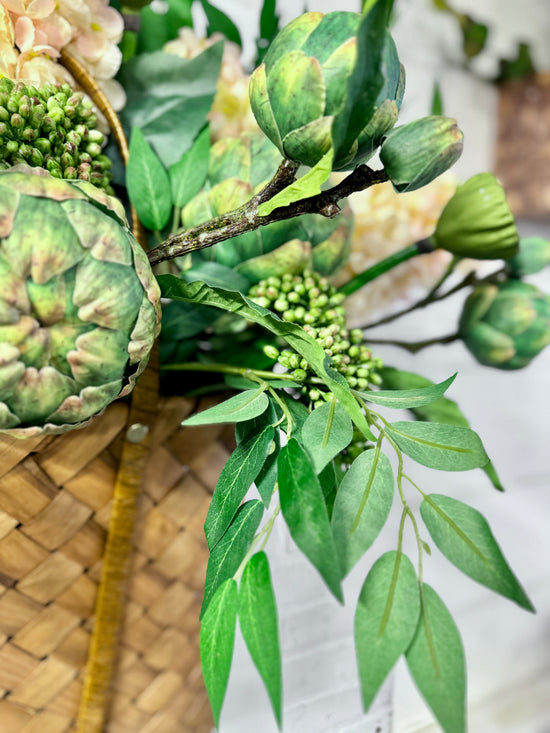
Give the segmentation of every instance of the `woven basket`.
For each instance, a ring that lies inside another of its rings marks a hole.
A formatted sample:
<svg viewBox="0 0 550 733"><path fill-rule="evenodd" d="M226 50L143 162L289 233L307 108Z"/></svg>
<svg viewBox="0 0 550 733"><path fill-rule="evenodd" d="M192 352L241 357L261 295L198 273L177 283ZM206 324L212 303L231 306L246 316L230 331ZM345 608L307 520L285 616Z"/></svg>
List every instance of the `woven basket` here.
<svg viewBox="0 0 550 733"><path fill-rule="evenodd" d="M115 403L89 427L57 437L20 441L0 436L0 730L4 733L60 733L74 729L79 708L110 517L116 473L129 416L128 404ZM138 499L133 548L116 666L113 672L104 727L98 728L112 733L207 733L213 726L201 675L198 645L199 613L208 554L202 527L214 484L230 452L220 427L185 429L179 423L197 406L193 400L172 398L160 400L148 440L149 446L142 491Z"/></svg>

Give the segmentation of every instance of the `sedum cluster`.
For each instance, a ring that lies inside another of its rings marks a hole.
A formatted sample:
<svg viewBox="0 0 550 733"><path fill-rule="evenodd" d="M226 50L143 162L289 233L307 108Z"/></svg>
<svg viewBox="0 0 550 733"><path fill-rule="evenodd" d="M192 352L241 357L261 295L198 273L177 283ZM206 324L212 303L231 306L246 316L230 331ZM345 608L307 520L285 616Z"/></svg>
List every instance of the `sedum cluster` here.
<svg viewBox="0 0 550 733"><path fill-rule="evenodd" d="M306 270L300 275L285 274L281 277L270 277L251 287L249 297L260 306L273 310L284 320L298 324L319 343L327 355L331 357L334 368L343 375L350 387L365 390L372 384L380 384L377 370L382 366L381 359L373 356L371 351L363 342L363 335L360 329L347 330L346 325L346 312L342 304L345 296L337 291L327 278L311 270ZM332 397L304 359L290 349L280 350L271 344L263 348L267 356L276 360L283 367L288 370L295 381L302 385L300 391L302 398L315 408Z"/></svg>
<svg viewBox="0 0 550 733"><path fill-rule="evenodd" d="M48 83L39 88L22 82L14 82L5 77L0 80L0 168L6 168L19 164L25 164L46 169L53 177L74 180L78 179L88 181L112 194L110 169L112 161L101 152L106 137L96 128L97 118L92 109L91 101L86 100L81 92L74 92L68 84L58 86Z"/></svg>

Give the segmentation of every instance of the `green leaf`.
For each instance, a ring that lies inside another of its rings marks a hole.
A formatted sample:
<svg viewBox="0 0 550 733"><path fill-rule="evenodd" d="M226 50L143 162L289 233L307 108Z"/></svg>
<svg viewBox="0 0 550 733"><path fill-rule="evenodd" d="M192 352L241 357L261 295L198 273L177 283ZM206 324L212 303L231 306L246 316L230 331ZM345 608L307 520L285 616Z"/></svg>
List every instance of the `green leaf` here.
<svg viewBox="0 0 550 733"><path fill-rule="evenodd" d="M216 727L219 727L219 720L228 682L232 660L237 616L238 604L237 583L232 579L227 579L217 590L202 620L200 632L200 652L202 672Z"/></svg>
<svg viewBox="0 0 550 733"><path fill-rule="evenodd" d="M252 659L267 689L279 728L282 722L282 674L276 602L271 582L268 560L264 552L254 554L245 567L239 589L238 606L239 620L242 634Z"/></svg>
<svg viewBox="0 0 550 733"><path fill-rule="evenodd" d="M378 0L374 6L368 10L359 27L357 35L357 59L353 70L348 79L344 105L334 118L332 128L332 140L336 159L347 154L356 138L365 126L365 121L374 114L376 100L384 82L381 61L393 0Z"/></svg>
<svg viewBox="0 0 550 733"><path fill-rule="evenodd" d="M207 32L209 36L217 32L221 33L230 41L242 47L241 37L238 29L234 23L227 15L217 8L212 5L206 0L201 0L201 4L204 10L208 23L208 27Z"/></svg>
<svg viewBox="0 0 550 733"><path fill-rule="evenodd" d="M255 63L255 67L260 65L271 42L276 35L279 29L279 19L276 13L276 0L264 0L260 16L260 36L256 41L257 51L257 55Z"/></svg>
<svg viewBox="0 0 550 733"><path fill-rule="evenodd" d="M407 556L395 551L391 551L384 554L376 561L368 574L360 594L355 616L355 644L364 710L368 709L380 687L397 660L408 648L415 634L420 614L420 599L418 582L413 565Z"/></svg>
<svg viewBox="0 0 550 733"><path fill-rule="evenodd" d="M224 43L218 42L193 59L187 60L161 51L136 55L120 72L120 79L127 95L127 102L120 114L125 130L135 126L139 127L166 167L175 164L192 145L200 131L204 128L216 91Z"/></svg>
<svg viewBox="0 0 550 733"><path fill-rule="evenodd" d="M227 580L235 575L250 547L264 511L264 507L261 501L253 500L247 502L240 507L232 523L210 554L206 572L205 589L200 618L204 616L218 588Z"/></svg>
<svg viewBox="0 0 550 733"><path fill-rule="evenodd" d="M170 183L167 171L155 153L145 139L140 128L134 127L131 135L129 149L129 157L126 180L129 198L136 210L139 217L144 226L153 231L160 231L168 222L172 209Z"/></svg>
<svg viewBox="0 0 550 733"><path fill-rule="evenodd" d="M350 418L344 408L334 400L325 403L311 412L302 427L301 442L309 453L315 473L319 474L326 465L342 450L348 446L353 437L353 426Z"/></svg>
<svg viewBox="0 0 550 733"><path fill-rule="evenodd" d="M534 611L534 607L505 560L485 518L475 509L457 500L443 495L432 494L425 496L420 508L422 517L435 544L450 562L471 578L515 602L527 610Z"/></svg>
<svg viewBox="0 0 550 733"><path fill-rule="evenodd" d="M193 0L169 0L167 12L156 12L149 7L144 7L140 12L141 19L138 36L139 52L160 50L170 40L177 38L179 28L183 26L193 27L193 21L191 13L191 7Z"/></svg>
<svg viewBox="0 0 550 733"><path fill-rule="evenodd" d="M182 422L182 426L192 426L223 423L241 422L239 421L248 420L261 414L267 409L269 402L263 387L253 390L247 390L232 397L221 403L193 415Z"/></svg>
<svg viewBox="0 0 550 733"><path fill-rule="evenodd" d="M273 440L274 430L272 426L268 426L261 433L251 435L248 440L238 445L224 466L215 488L205 522L204 528L207 541L210 551L214 548L224 534L234 517L244 497L264 464Z"/></svg>
<svg viewBox="0 0 550 733"><path fill-rule="evenodd" d="M430 468L449 471L462 471L484 466L489 461L478 434L466 427L426 422L418 422L398 421L390 424L386 429L387 433L393 438L401 450L417 462Z"/></svg>
<svg viewBox="0 0 550 733"><path fill-rule="evenodd" d="M222 287L229 290L247 291L250 287L250 281L238 272L231 268L216 262L203 261L199 261L189 269L182 272L182 278L189 282L202 281L209 285L216 287Z"/></svg>
<svg viewBox="0 0 550 733"><path fill-rule="evenodd" d="M280 451L278 461L278 471L279 491L282 513L291 535L296 544L320 573L328 587L339 601L344 602L340 583L341 575L336 550L321 486L307 455L296 439L292 438Z"/></svg>
<svg viewBox="0 0 550 733"><path fill-rule="evenodd" d="M423 583L423 599L421 620L414 638L405 656L412 677L445 733L465 733L466 729L465 711L466 707L466 676L464 652L460 635L450 613L439 597L429 585Z"/></svg>
<svg viewBox="0 0 550 733"><path fill-rule="evenodd" d="M322 184L327 180L332 170L333 152L332 147L307 173L275 195L270 199L259 206L257 212L259 216L267 216L276 208L283 207L300 200L316 195L320 193Z"/></svg>
<svg viewBox="0 0 550 733"><path fill-rule="evenodd" d="M390 462L387 456L372 448L358 456L344 475L337 492L332 515L332 529L343 573L347 574L377 538L388 517L392 505L394 490L394 480ZM356 526L358 514L359 520Z"/></svg>
<svg viewBox="0 0 550 733"><path fill-rule="evenodd" d="M168 298L177 299L204 305L210 305L231 312L237 313L248 320L259 324L276 335L281 337L297 352L302 356L344 407L357 427L368 440L375 440L367 422L344 377L332 367L329 359L320 345L301 328L295 324L282 320L270 311L257 305L240 293L232 292L210 287L202 283L187 284L172 275L163 275L157 277L163 296Z"/></svg>
<svg viewBox="0 0 550 733"><path fill-rule="evenodd" d="M420 420L469 427L469 423L455 401L445 397L441 397L428 405L411 407L410 409L414 416ZM423 376L389 367L385 367L378 372L382 378L382 386L389 389L420 388L432 386L433 382ZM490 461L481 468L487 475L495 487L501 491L505 491L493 465Z"/></svg>
<svg viewBox="0 0 550 733"><path fill-rule="evenodd" d="M380 405L397 409L404 408L414 408L429 404L440 398L450 386L456 377L456 373L441 383L417 389L395 390L385 390L362 392L359 393L366 401L373 402Z"/></svg>
<svg viewBox="0 0 550 733"><path fill-rule="evenodd" d="M169 167L169 174L173 201L175 206L182 208L200 191L205 182L208 172L208 168L210 145L210 130L207 124L195 140L191 148L184 153L178 162Z"/></svg>
<svg viewBox="0 0 550 733"><path fill-rule="evenodd" d="M441 90L439 83L436 81L433 86L431 110L430 114L440 116L444 114L443 109Z"/></svg>

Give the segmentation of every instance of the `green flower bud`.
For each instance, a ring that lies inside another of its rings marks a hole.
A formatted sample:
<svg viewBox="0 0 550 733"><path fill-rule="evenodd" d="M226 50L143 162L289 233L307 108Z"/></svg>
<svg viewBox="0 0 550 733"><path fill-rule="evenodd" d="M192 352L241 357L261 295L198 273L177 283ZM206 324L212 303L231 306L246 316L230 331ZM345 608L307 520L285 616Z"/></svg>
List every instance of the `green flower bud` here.
<svg viewBox="0 0 550 733"><path fill-rule="evenodd" d="M397 192L402 192L416 190L426 185L443 173L455 163L461 155L463 146L463 135L454 119L441 116L428 116L392 130L383 141L380 151L380 158L387 174Z"/></svg>
<svg viewBox="0 0 550 733"><path fill-rule="evenodd" d="M314 166L332 146L332 124L335 116L344 106L348 79L354 68L357 56L357 33L361 20L361 14L344 11L335 11L325 15L317 12L306 13L294 20L281 30L269 48L263 63L253 73L250 83L251 107L261 129L285 157L305 165ZM349 169L368 159L378 145L382 135L394 124L403 94L404 77L392 38L387 32L382 57L383 84L375 102L374 112L370 107L355 110L364 116L359 119L359 132L347 149L339 152L332 165L335 170Z"/></svg>
<svg viewBox="0 0 550 733"><path fill-rule="evenodd" d="M466 346L480 363L497 368L506 369L517 369L526 366L550 341L550 297L542 293L533 285L514 280L498 285L484 284L475 289L466 300L460 322L459 331Z"/></svg>
<svg viewBox="0 0 550 733"><path fill-rule="evenodd" d="M519 278L539 272L550 263L550 241L537 237L522 238L519 243L519 252L514 256L508 260L507 264L510 274L514 277Z"/></svg>
<svg viewBox="0 0 550 733"><path fill-rule="evenodd" d="M479 259L506 259L517 253L519 240L514 218L507 203L503 187L491 173L482 173L474 176L458 187L455 193L446 205L440 216L434 233L430 239L435 247L444 249L455 255Z"/></svg>
<svg viewBox="0 0 550 733"><path fill-rule="evenodd" d="M270 344L264 345L262 350L265 355L270 359L277 360L280 354L279 350L275 346Z"/></svg>
<svg viewBox="0 0 550 733"><path fill-rule="evenodd" d="M298 368L293 370L290 374L295 381L299 383L304 383L307 378L307 372L302 369Z"/></svg>

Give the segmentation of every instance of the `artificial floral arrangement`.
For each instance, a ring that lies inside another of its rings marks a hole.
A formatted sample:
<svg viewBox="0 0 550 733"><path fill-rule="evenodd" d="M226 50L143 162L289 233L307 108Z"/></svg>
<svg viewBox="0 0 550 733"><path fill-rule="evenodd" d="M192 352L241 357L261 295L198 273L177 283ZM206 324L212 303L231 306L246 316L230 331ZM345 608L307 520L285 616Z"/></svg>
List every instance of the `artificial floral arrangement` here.
<svg viewBox="0 0 550 733"><path fill-rule="evenodd" d="M365 710L399 657L404 655L414 681L446 733L465 731L465 663L459 631L438 593L422 581L422 565L432 543L463 573L530 611L532 604L503 556L486 520L473 508L450 496L425 493L415 482L410 462L441 471L484 470L498 490L501 484L481 441L455 403L444 396L455 375L436 385L422 375L382 364L363 329L349 327L348 303L401 263L439 258L437 274L418 308L470 287L456 334L481 364L502 369L521 369L550 342L550 298L522 279L550 261L549 243L536 238L520 240L502 187L491 173L479 173L450 192L431 233L362 269L349 266L354 220L345 198L358 191L392 189L402 196L427 186L453 165L462 152L462 135L455 120L436 114L398 125L406 77L389 29L392 0L366 0L360 12L305 13L279 30L273 1L264 2L257 65L249 81L250 107L260 129L255 129L246 103L231 137L212 137L208 122L222 62L223 41L210 42L186 55L175 37L185 44L192 2L170 1L161 15L143 3L88 2L80 31L65 4L1 1L2 49L0 93L0 433L25 440L85 428L114 400L130 394L150 358L159 361L164 391L175 394L220 394L217 404L186 419L184 426L235 423L235 449L220 474L204 527L210 553L201 612L201 659L204 679L217 725L230 673L237 617L252 658L265 684L278 724L282 725L281 668L276 605L265 547L275 522L285 521L294 541L322 577L330 594L343 603L342 581L379 536L396 495L402 509L395 550L378 557L367 574L354 617L357 664ZM473 270L449 289L444 287L464 259L503 261L502 267L482 277ZM105 142L109 127L121 137L119 124L98 85L107 81L105 91L115 92L130 150ZM238 42L238 29L219 9L203 1L210 30ZM106 68L123 33L121 10L142 21L139 30L126 30L120 45L123 62L115 82ZM416 535L418 556L410 559L401 548L407 527ZM409 508L408 490L421 493L420 518ZM410 410L411 420L391 420L393 408ZM380 164L366 165L378 153ZM245 498L254 485L257 498Z"/></svg>

